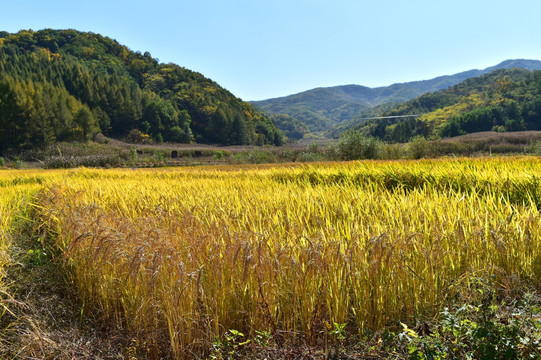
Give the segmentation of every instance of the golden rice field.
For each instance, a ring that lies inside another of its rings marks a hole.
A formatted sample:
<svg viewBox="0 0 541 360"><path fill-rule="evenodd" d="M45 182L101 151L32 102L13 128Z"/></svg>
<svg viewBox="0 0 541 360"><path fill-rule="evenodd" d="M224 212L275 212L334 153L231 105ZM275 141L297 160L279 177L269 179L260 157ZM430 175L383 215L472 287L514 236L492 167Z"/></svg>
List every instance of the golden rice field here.
<svg viewBox="0 0 541 360"><path fill-rule="evenodd" d="M486 279L509 294L527 287L541 288L541 161L535 157L405 161L376 161L298 165L199 167L152 170L100 169L0 171L0 226L2 265L7 265L13 221L31 215L34 231L56 247L56 252L79 295L84 313L100 311L106 320L124 326L156 358L168 353L179 359L205 356L216 338L233 328L254 339L257 330L271 334L276 344L320 343L332 323L345 324L346 333L352 336L437 315L444 306L479 296L478 279Z"/></svg>

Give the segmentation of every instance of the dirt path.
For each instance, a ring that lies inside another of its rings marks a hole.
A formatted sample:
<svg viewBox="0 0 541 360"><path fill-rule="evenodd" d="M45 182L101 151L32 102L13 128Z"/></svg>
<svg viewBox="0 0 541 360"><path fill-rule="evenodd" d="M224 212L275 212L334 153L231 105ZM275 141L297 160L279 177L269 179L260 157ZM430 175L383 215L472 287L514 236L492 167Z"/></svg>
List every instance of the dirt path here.
<svg viewBox="0 0 541 360"><path fill-rule="evenodd" d="M99 315L95 314L94 318L81 318L79 305L75 295L64 277L58 261L37 243L26 236L26 240L16 239L12 248L15 264L9 268L6 280L10 296L6 301L9 305L9 311L5 312L1 319L0 329L4 329L0 336L0 359L67 359L134 359L136 354L130 354L129 339L122 335L122 331L114 331L100 327Z"/></svg>

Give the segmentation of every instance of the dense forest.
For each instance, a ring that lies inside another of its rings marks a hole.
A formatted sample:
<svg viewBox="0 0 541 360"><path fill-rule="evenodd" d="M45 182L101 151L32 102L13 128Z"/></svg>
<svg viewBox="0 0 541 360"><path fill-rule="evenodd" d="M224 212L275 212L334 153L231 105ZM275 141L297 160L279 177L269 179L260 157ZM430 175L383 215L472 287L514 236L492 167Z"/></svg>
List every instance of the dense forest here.
<svg viewBox="0 0 541 360"><path fill-rule="evenodd" d="M180 142L217 143L226 145L249 144L282 144L283 136L270 119L204 76L174 64L161 64L147 52L143 54L130 50L116 41L98 34L81 32L74 30L29 30L12 34L0 31L0 153L39 146L46 146L59 141L84 141L99 133L136 142Z"/></svg>
<svg viewBox="0 0 541 360"><path fill-rule="evenodd" d="M389 117L411 115L411 117L364 120L360 119L351 122L340 130L351 128L360 130L363 134L391 142L406 142L416 135L430 138L451 137L481 131L508 131L541 130L541 71L529 71L522 69L503 69L478 77L469 79L446 90L426 94L390 109L386 106L372 110L371 115L377 114L383 117Z"/></svg>

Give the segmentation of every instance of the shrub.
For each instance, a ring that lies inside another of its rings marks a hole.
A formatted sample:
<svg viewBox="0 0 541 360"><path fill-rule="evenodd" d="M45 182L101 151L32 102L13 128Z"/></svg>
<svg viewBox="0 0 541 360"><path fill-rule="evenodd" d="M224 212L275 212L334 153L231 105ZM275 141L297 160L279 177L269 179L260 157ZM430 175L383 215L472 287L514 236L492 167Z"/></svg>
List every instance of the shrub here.
<svg viewBox="0 0 541 360"><path fill-rule="evenodd" d="M127 136L125 140L130 143L147 144L152 144L153 142L152 137L151 139L150 135L144 133L137 129L132 129Z"/></svg>
<svg viewBox="0 0 541 360"><path fill-rule="evenodd" d="M314 141L310 143L307 148L307 152L312 153L318 153L319 151L319 144L315 141Z"/></svg>
<svg viewBox="0 0 541 360"><path fill-rule="evenodd" d="M441 319L436 331L431 331L426 323L417 331L402 323L403 331L397 336L406 346L410 359L442 359L451 353L458 358L495 359L534 359L541 355L540 341L541 331L541 322L534 314L540 310L533 295L525 294L523 300L509 307L493 304L489 300L477 305L467 304L455 309L444 308L440 315Z"/></svg>
<svg viewBox="0 0 541 360"><path fill-rule="evenodd" d="M528 149L530 153L537 155L541 155L541 141L538 140L530 145L529 149Z"/></svg>
<svg viewBox="0 0 541 360"><path fill-rule="evenodd" d="M22 169L24 166L24 162L20 159L16 159L14 163L13 164L14 168L18 169Z"/></svg>
<svg viewBox="0 0 541 360"><path fill-rule="evenodd" d="M420 159L427 156L429 153L429 144L427 140L423 137L421 136L414 136L408 146L408 153L410 158L416 159Z"/></svg>
<svg viewBox="0 0 541 360"><path fill-rule="evenodd" d="M401 145L399 144L384 144L382 147L382 151L380 157L383 159L398 159L402 158L403 154L403 150Z"/></svg>
<svg viewBox="0 0 541 360"><path fill-rule="evenodd" d="M340 159L345 160L370 159L377 159L381 153L382 145L381 141L377 139L363 136L359 131L348 131L340 138L337 147L337 154Z"/></svg>
<svg viewBox="0 0 541 360"><path fill-rule="evenodd" d="M94 137L94 141L97 143L102 144L108 144L110 140L101 133L97 133Z"/></svg>
<svg viewBox="0 0 541 360"><path fill-rule="evenodd" d="M224 159L225 157L225 155L223 151L219 150L218 150L214 153L213 158L213 159L219 161Z"/></svg>
<svg viewBox="0 0 541 360"><path fill-rule="evenodd" d="M255 149L248 153L248 161L253 164L272 163L277 162L278 160L276 155L270 151L263 151Z"/></svg>

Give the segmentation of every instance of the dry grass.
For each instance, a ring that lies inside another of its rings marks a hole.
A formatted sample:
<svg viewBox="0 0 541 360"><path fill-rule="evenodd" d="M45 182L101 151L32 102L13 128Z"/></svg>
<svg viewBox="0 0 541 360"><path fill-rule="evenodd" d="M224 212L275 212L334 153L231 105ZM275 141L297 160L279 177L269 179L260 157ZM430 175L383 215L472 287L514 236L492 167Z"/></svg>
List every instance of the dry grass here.
<svg viewBox="0 0 541 360"><path fill-rule="evenodd" d="M491 144L530 144L541 139L541 131L527 131L505 132L501 133L492 131L488 131L484 132L477 132L449 138L442 139L443 142L463 142L467 143L484 142Z"/></svg>
<svg viewBox="0 0 541 360"><path fill-rule="evenodd" d="M38 191L39 185L19 171L3 171L0 175L0 313L4 314L9 311L9 305L13 300L5 280L7 274L7 270L14 262L12 255L13 238L17 236L21 233L23 225L28 217L28 211L32 202L31 197Z"/></svg>

